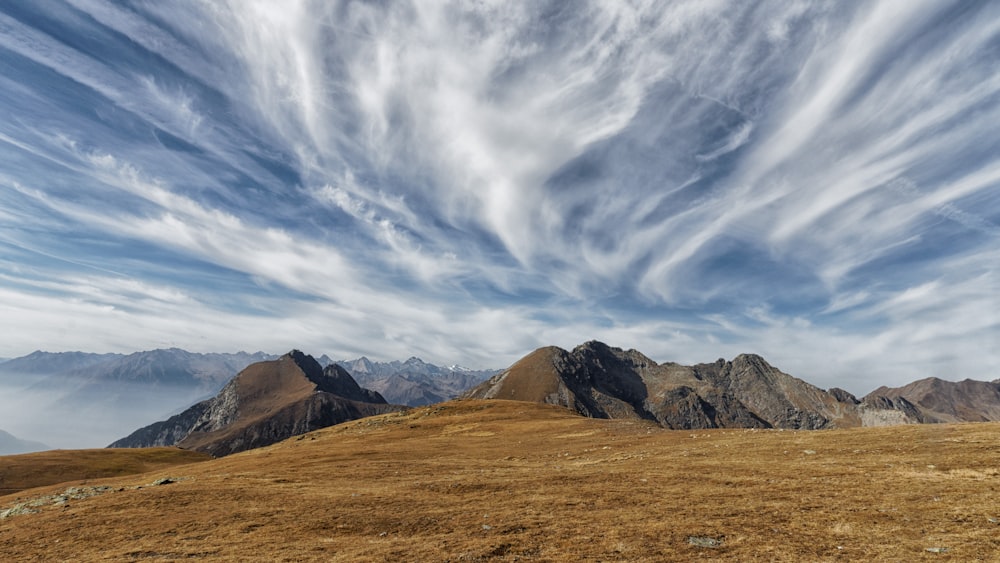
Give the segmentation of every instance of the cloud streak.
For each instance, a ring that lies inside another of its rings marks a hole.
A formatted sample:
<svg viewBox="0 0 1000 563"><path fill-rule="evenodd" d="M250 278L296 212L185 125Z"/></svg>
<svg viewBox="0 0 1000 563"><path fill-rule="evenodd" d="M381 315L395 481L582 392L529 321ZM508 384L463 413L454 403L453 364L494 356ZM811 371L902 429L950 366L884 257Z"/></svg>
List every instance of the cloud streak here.
<svg viewBox="0 0 1000 563"><path fill-rule="evenodd" d="M265 1L160 3L75 0L42 3L12 2L0 7L0 106L8 116L0 130L0 292L6 338L0 356L16 356L38 348L119 351L174 345L198 351L302 348L335 356L407 357L482 367L505 365L539 344L570 346L593 337L644 351L658 360L696 362L753 350L808 381L860 392L925 376L982 377L1000 368L996 242L1000 227L1000 163L994 124L1000 121L1000 80L994 71L1000 16L992 4L886 1L866 4L685 2L477 3Z"/></svg>

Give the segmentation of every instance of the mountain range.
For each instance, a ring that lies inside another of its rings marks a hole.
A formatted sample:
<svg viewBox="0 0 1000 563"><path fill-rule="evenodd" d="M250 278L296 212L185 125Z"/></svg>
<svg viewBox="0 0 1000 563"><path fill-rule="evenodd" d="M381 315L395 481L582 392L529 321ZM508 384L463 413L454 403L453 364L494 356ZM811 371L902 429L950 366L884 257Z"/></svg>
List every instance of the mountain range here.
<svg viewBox="0 0 1000 563"><path fill-rule="evenodd" d="M420 406L442 402L457 397L469 389L499 372L501 370L474 370L458 366L442 367L427 363L419 358L411 357L405 361L377 362L362 357L357 359L335 362L349 372L358 383L381 394L391 403L413 406Z"/></svg>
<svg viewBox="0 0 1000 563"><path fill-rule="evenodd" d="M464 395L475 399L508 399L552 404L567 407L582 415L599 418L631 418L653 421L666 428L772 428L815 429L919 423L1000 420L1000 384L994 382L923 380L898 389L880 388L861 399L841 389L824 390L776 369L759 356L747 353L732 359L691 366L655 362L636 350L625 351L593 340L568 351L553 346L538 349Z"/></svg>
<svg viewBox="0 0 1000 563"><path fill-rule="evenodd" d="M45 381L45 376L62 376L75 383L77 392L93 388L92 392L105 391L108 384L150 384L162 387L190 387L205 392L215 392L230 379L235 372L254 362L275 357L262 352L251 353L239 352L234 354L222 353L194 353L175 348L138 352L126 355L120 354L97 354L78 352L54 353L39 351L0 363L0 377L16 376L35 386Z"/></svg>
<svg viewBox="0 0 1000 563"><path fill-rule="evenodd" d="M221 456L268 445L296 435L350 420L401 410L406 407L389 404L376 392L360 387L350 374L335 363L324 368L312 357L294 349L277 359L255 363L242 370L213 398L199 403L168 419L142 428L111 444L112 448L133 447L175 446Z"/></svg>
<svg viewBox="0 0 1000 563"><path fill-rule="evenodd" d="M298 368L318 391L330 393L323 386L330 376L349 378L354 385L379 395L382 400L362 400L357 403L417 406L438 403L455 397L512 399L561 405L587 417L647 419L668 428L759 427L812 429L920 423L1000 420L1000 380L952 382L929 377L898 388L880 387L860 399L840 388L821 389L776 368L759 356L745 353L731 360L686 366L670 362L658 363L635 350L622 350L592 340L569 351L554 347L539 348L503 371L434 366L412 356L407 361L377 362L364 357L333 362L327 355ZM62 447L112 442L130 430L161 420L131 444L179 444L195 431L217 432L202 416L218 421L224 400L212 396L247 366L276 361L276 357L264 353L196 354L174 348L129 354L37 353L0 363L0 428ZM272 431L278 436L316 425L328 415L307 414L308 421L291 430ZM326 380L321 380L313 365L325 365ZM247 443L260 443L262 439L250 437ZM289 405L266 407L279 410Z"/></svg>

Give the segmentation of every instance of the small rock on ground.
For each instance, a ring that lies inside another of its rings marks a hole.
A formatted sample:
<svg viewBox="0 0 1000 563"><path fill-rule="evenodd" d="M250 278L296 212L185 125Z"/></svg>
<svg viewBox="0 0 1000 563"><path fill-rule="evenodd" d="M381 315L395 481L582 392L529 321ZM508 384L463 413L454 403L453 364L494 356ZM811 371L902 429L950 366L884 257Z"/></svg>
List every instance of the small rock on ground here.
<svg viewBox="0 0 1000 563"><path fill-rule="evenodd" d="M721 538L717 538L702 536L689 536L687 539L688 543L700 547L714 548L722 545L723 541Z"/></svg>

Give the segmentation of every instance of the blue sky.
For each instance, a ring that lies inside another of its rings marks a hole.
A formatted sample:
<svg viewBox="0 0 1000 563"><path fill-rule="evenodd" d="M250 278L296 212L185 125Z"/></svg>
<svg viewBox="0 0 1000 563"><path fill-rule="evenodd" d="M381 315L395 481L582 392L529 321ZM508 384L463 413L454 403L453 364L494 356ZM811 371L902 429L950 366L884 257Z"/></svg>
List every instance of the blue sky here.
<svg viewBox="0 0 1000 563"><path fill-rule="evenodd" d="M437 363L498 368L541 345L573 346L591 338L642 351L657 361L701 362L752 351L809 382L863 392L932 375L948 379L1000 377L1000 77L1000 4L981 2L489 2L179 1L11 0L0 6L0 357L40 350L126 351L175 346L195 351L303 349L317 355L394 359L416 355Z"/></svg>

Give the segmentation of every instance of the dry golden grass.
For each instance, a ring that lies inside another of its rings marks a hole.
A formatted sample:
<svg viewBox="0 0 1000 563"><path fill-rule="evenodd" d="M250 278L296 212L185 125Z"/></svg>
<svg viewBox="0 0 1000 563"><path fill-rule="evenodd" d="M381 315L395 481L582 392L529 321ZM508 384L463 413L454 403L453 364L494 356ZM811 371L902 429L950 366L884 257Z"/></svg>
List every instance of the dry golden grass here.
<svg viewBox="0 0 1000 563"><path fill-rule="evenodd" d="M211 458L206 454L171 448L56 450L0 457L0 495L7 495L26 489L67 482L88 480L129 475L153 471L176 465L207 460Z"/></svg>
<svg viewBox="0 0 1000 563"><path fill-rule="evenodd" d="M222 560L317 561L650 561L731 560L748 561L997 560L1000 556L1000 424L933 425L824 431L664 430L635 422L582 419L555 407L503 401L461 401L348 423L243 454L142 475L105 480L111 492L0 521L0 560L175 560L197 557ZM147 486L164 475L181 479L170 485ZM20 492L21 498L50 493L52 488ZM16 502L15 496L0 497L0 509Z"/></svg>

